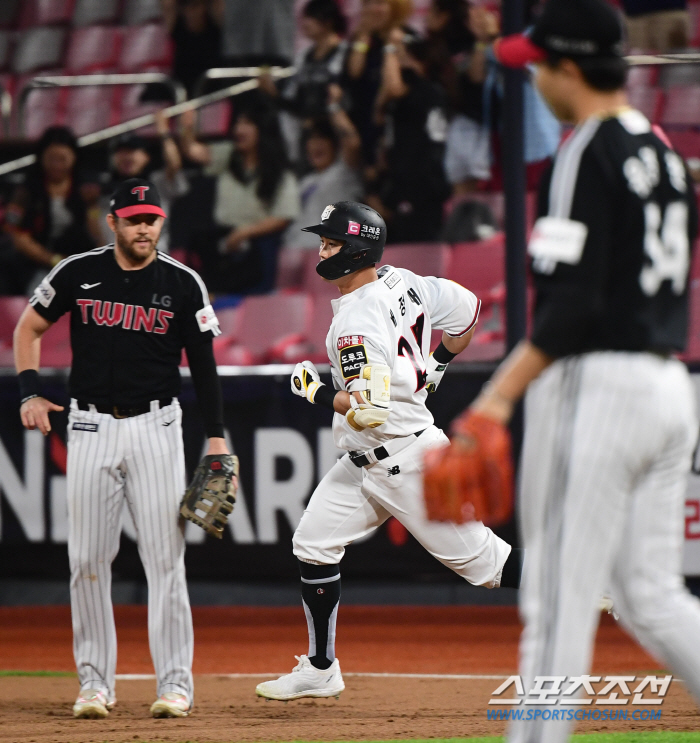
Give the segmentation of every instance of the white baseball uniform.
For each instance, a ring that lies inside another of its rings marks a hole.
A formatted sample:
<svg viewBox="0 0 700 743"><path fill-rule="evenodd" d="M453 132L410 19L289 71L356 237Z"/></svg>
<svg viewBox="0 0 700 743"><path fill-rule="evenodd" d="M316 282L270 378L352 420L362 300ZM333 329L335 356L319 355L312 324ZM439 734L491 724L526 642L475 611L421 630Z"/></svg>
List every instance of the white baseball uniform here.
<svg viewBox="0 0 700 743"><path fill-rule="evenodd" d="M432 277L422 277L404 269L381 267L379 279L333 301L334 318L326 340L335 389L353 391L359 388L358 376L361 365L383 364L391 368L391 411L384 425L355 432L344 416L336 413L333 422L334 440L339 449L366 453L371 464L358 468L346 453L316 487L293 538L294 554L302 561L318 564L339 564L348 544L373 532L393 514L432 555L472 584L496 588L511 547L480 522L458 525L427 522L422 497L422 459L427 448L446 445L449 439L433 423L433 418L426 406L425 367L433 327L457 337L466 333L477 323L480 302L470 291L451 281ZM391 456L378 462L372 450L383 445Z"/></svg>

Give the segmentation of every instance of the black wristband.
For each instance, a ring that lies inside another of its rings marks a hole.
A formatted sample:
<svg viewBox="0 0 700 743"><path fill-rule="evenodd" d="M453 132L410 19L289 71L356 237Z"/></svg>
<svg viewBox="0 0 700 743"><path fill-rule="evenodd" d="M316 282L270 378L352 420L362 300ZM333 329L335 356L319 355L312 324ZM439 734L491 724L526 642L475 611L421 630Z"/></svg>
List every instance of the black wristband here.
<svg viewBox="0 0 700 743"><path fill-rule="evenodd" d="M40 396L40 388L38 371L34 369L28 369L19 373L18 376L20 391L20 398L22 403L28 399Z"/></svg>
<svg viewBox="0 0 700 743"><path fill-rule="evenodd" d="M433 353L433 357L435 361L439 364L444 365L448 364L455 358L457 354L452 353L446 349L446 348L441 341L439 345Z"/></svg>
<svg viewBox="0 0 700 743"><path fill-rule="evenodd" d="M334 409L333 405L334 399L337 393L336 390L332 389L326 385L322 385L317 390L314 396L314 404L323 405L321 406L327 407L333 410Z"/></svg>

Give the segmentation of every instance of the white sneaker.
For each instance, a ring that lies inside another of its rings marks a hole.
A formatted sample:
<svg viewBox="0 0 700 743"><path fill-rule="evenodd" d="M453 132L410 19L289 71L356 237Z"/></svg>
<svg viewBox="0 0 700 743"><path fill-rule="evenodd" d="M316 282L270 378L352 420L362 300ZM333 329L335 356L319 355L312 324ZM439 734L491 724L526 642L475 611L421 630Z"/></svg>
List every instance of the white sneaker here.
<svg viewBox="0 0 700 743"><path fill-rule="evenodd" d="M116 701L115 699L108 701L104 692L94 689L86 689L80 693L73 707L73 713L74 717L84 719L99 719L107 717L110 710L114 708Z"/></svg>
<svg viewBox="0 0 700 743"><path fill-rule="evenodd" d="M154 718L162 718L185 717L191 713L192 706L189 700L185 695L174 692L166 692L155 701L150 710L151 714Z"/></svg>
<svg viewBox="0 0 700 743"><path fill-rule="evenodd" d="M299 663L290 674L283 675L279 679L260 683L256 688L256 694L267 699L284 701L307 697L317 698L338 697L345 687L340 669L339 663L336 658L327 670L316 669L305 654L301 656L295 656Z"/></svg>

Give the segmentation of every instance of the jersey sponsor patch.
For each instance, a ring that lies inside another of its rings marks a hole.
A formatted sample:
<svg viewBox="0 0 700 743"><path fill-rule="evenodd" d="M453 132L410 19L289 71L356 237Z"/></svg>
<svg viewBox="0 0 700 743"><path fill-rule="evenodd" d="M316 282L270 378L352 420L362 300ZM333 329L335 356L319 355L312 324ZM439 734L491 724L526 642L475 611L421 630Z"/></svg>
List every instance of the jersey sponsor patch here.
<svg viewBox="0 0 700 743"><path fill-rule="evenodd" d="M53 299L56 295L56 291L52 286L46 277L35 289L34 294L41 305L47 308L49 307Z"/></svg>
<svg viewBox="0 0 700 743"><path fill-rule="evenodd" d="M392 271L384 280L385 284L391 289L400 281L400 276Z"/></svg>
<svg viewBox="0 0 700 743"><path fill-rule="evenodd" d="M365 347L363 344L348 346L339 352L339 360L343 376L346 381L357 378L359 375L361 367L368 363Z"/></svg>
<svg viewBox="0 0 700 743"><path fill-rule="evenodd" d="M207 305L198 311L195 315L200 332L205 332L211 330L216 335L220 334L219 321L211 305Z"/></svg>
<svg viewBox="0 0 700 743"><path fill-rule="evenodd" d="M72 428L74 430L89 432L98 432L98 428L99 424L94 423L74 422Z"/></svg>
<svg viewBox="0 0 700 743"><path fill-rule="evenodd" d="M588 232L588 227L583 223L565 218L548 216L539 218L536 222L528 246L528 252L536 262L536 269L549 265L553 271L555 263L560 262L575 265L580 262Z"/></svg>
<svg viewBox="0 0 700 743"><path fill-rule="evenodd" d="M339 337L337 343L337 347L339 351L347 347L356 345L360 345L364 344L364 337L361 335L351 335L347 336L343 336Z"/></svg>

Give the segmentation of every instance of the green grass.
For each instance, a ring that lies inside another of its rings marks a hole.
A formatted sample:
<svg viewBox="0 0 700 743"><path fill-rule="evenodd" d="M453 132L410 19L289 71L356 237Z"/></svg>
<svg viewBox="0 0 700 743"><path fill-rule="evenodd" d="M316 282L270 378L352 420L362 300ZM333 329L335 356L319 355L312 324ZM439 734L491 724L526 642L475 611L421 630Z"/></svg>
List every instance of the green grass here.
<svg viewBox="0 0 700 743"><path fill-rule="evenodd" d="M78 674L74 672L46 671L33 671L11 670L0 670L0 677L74 677Z"/></svg>

